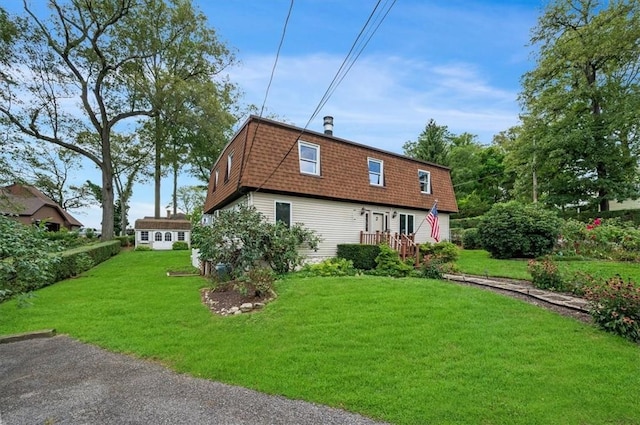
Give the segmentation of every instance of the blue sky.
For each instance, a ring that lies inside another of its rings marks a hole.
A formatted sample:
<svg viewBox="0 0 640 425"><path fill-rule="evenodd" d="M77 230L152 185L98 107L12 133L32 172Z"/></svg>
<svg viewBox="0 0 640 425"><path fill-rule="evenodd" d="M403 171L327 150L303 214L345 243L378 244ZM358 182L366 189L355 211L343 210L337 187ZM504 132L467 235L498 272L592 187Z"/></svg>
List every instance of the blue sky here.
<svg viewBox="0 0 640 425"><path fill-rule="evenodd" d="M398 0L350 71L315 119L308 126L309 130L322 131L322 116L333 115L335 136L399 153L407 140L415 140L431 117L457 134L467 132L477 135L481 142L490 143L494 134L517 124L520 109L517 100L522 74L534 66L532 48L528 47L530 32L546 2L518 0ZM305 126L376 3L376 0L297 0L294 4L266 107L266 113L276 115L297 126ZM230 79L244 92L242 103L261 106L290 4L290 0L194 0L194 4L206 15L222 41L235 51L239 65L229 70ZM153 214L153 186L149 183L135 186L129 219L132 225L136 218ZM100 227L100 211L96 208L73 212L88 227ZM170 181L165 181L162 193L162 207L170 203ZM12 13L18 10L18 0L6 6ZM178 185L190 185L195 182L185 176ZM44 0L32 0L31 4L42 4Z"/></svg>

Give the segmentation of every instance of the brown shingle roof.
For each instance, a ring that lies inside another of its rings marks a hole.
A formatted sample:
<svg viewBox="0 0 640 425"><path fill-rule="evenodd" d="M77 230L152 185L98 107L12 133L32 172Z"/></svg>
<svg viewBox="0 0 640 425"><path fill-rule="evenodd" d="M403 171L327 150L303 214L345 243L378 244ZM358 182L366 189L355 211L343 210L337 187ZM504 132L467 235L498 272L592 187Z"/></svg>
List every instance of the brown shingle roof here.
<svg viewBox="0 0 640 425"><path fill-rule="evenodd" d="M314 197L428 210L438 199L438 211L457 212L458 210L449 169L439 165L421 161L321 133L313 132L270 120L251 116L225 148L212 170L204 211L208 213L223 206L246 191L257 190ZM320 176L310 176L299 172L297 139L320 146ZM369 184L368 157L384 161L384 186L380 187ZM421 193L418 178L418 170L429 171L431 178L431 194ZM234 153L229 180L225 181L228 153ZM217 187L214 182L216 169L219 176Z"/></svg>
<svg viewBox="0 0 640 425"><path fill-rule="evenodd" d="M139 219L135 221L135 230L191 230L191 223L189 220L178 218L164 218L144 217L143 219Z"/></svg>
<svg viewBox="0 0 640 425"><path fill-rule="evenodd" d="M79 227L83 225L55 202L33 186L17 184L13 184L6 187L0 188L0 214L9 215L16 215L29 217L34 215L41 209L47 206L56 210L67 225Z"/></svg>

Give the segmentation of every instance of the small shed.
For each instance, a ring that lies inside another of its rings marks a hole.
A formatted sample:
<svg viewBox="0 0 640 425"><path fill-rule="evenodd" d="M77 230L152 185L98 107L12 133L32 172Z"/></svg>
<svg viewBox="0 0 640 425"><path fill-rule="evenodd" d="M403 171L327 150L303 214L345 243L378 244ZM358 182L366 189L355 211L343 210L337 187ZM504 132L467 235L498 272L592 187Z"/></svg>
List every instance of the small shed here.
<svg viewBox="0 0 640 425"><path fill-rule="evenodd" d="M171 250L174 242L186 242L190 248L191 244L191 221L182 213L172 215L168 212L167 217L163 218L146 217L135 221L135 247L146 246L155 250Z"/></svg>

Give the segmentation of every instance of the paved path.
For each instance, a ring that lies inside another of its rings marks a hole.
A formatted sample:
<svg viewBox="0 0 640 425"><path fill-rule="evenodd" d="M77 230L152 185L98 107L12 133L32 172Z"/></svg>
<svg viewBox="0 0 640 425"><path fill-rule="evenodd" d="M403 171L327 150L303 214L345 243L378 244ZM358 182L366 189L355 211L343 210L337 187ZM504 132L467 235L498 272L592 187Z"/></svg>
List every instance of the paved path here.
<svg viewBox="0 0 640 425"><path fill-rule="evenodd" d="M65 424L190 424L251 425L274 424L335 424L368 425L380 424L369 419L337 409L260 393L250 390L178 374L157 364L114 353L61 336L51 338L36 339L0 344L0 425Z"/></svg>
<svg viewBox="0 0 640 425"><path fill-rule="evenodd" d="M445 274L444 279L453 280L461 282L467 282L479 285L493 287L509 291L523 294L553 304L584 312L588 312L588 302L584 299L577 297L550 291L541 290L534 287L529 282L524 282L501 280L486 278L476 276Z"/></svg>

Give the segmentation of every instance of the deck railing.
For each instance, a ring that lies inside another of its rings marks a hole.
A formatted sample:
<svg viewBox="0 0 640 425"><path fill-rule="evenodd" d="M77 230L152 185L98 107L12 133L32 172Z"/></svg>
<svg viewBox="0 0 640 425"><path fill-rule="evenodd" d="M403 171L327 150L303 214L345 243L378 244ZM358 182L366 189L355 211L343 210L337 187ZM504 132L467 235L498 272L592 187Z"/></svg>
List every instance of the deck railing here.
<svg viewBox="0 0 640 425"><path fill-rule="evenodd" d="M366 233L362 231L360 233L360 243L368 245L378 245L384 243L388 244L390 248L396 250L403 261L407 258L415 258L415 266L419 267L420 263L419 244L415 243L415 234L404 234L385 232Z"/></svg>

